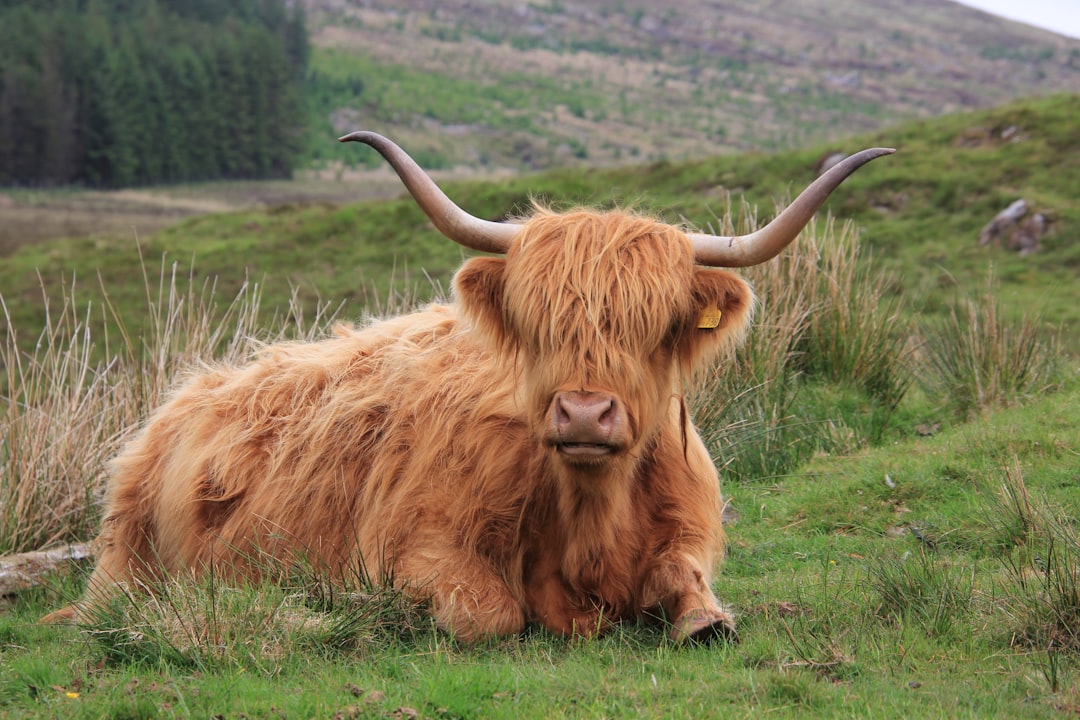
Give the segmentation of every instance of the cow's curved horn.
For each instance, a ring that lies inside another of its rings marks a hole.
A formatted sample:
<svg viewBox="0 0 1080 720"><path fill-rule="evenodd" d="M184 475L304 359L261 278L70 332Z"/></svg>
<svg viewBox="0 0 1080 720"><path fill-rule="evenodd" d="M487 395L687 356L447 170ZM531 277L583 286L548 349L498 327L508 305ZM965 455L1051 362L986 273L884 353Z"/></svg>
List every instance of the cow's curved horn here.
<svg viewBox="0 0 1080 720"><path fill-rule="evenodd" d="M366 131L356 131L338 139L342 142L355 141L367 144L380 153L396 171L410 193L438 230L448 238L466 247L479 251L505 254L520 227L513 224L488 221L472 216L453 203L409 155L396 144L382 135Z"/></svg>
<svg viewBox="0 0 1080 720"><path fill-rule="evenodd" d="M855 170L875 158L896 152L889 148L871 148L849 156L822 175L809 186L768 225L748 235L732 237L693 233L688 235L694 247L695 261L702 265L718 267L746 267L762 263L774 257L794 240L834 189Z"/></svg>

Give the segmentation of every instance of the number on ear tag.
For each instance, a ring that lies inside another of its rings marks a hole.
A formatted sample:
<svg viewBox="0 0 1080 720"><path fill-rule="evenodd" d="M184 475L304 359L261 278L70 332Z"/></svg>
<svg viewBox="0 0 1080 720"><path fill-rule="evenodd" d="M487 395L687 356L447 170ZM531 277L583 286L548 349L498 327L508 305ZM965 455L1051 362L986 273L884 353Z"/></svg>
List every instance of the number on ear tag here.
<svg viewBox="0 0 1080 720"><path fill-rule="evenodd" d="M722 315L721 311L717 306L713 305L704 309L697 327L700 329L715 329L720 323Z"/></svg>

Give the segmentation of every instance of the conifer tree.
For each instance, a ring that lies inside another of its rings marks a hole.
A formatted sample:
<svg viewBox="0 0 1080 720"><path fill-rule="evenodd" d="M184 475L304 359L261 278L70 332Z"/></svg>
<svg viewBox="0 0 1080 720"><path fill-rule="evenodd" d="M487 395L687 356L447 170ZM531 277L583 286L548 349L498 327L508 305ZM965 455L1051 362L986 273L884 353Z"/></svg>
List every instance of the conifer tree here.
<svg viewBox="0 0 1080 720"><path fill-rule="evenodd" d="M288 176L299 154L304 111L304 87L308 49L302 10L279 0L37 0L33 3L0 0L0 185L44 185L70 183L109 186L202 179Z"/></svg>

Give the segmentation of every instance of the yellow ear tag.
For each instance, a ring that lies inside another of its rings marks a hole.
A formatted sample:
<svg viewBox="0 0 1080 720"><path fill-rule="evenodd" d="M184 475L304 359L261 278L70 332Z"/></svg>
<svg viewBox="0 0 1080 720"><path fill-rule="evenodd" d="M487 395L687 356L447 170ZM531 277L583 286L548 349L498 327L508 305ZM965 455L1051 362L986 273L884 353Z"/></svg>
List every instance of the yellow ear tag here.
<svg viewBox="0 0 1080 720"><path fill-rule="evenodd" d="M697 327L700 329L715 329L720 323L722 314L720 309L714 305L705 308L702 314Z"/></svg>

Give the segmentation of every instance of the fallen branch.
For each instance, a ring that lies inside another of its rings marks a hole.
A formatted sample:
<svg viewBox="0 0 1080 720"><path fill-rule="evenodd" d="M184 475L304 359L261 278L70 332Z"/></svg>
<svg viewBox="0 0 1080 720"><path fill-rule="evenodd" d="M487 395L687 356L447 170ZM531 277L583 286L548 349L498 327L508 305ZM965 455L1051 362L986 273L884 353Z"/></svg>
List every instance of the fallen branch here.
<svg viewBox="0 0 1080 720"><path fill-rule="evenodd" d="M93 556L91 543L79 543L41 551L27 552L0 558L0 596L7 595L41 585L44 576L52 572L65 570L69 565Z"/></svg>

